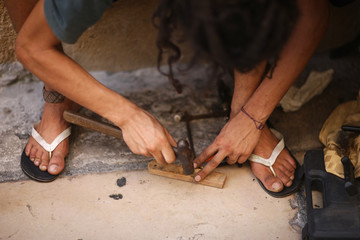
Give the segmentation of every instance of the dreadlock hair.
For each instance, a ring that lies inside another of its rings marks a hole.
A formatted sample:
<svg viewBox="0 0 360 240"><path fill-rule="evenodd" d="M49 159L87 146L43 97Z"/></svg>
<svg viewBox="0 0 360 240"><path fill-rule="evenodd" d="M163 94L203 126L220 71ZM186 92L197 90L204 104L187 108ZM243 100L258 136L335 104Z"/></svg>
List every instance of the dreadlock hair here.
<svg viewBox="0 0 360 240"><path fill-rule="evenodd" d="M241 72L248 72L263 60L274 59L276 60L280 50L288 38L296 22L298 14L296 0L162 0L153 16L153 23L158 30L158 35L156 43L159 50L158 59L158 68L161 73L167 76L178 92L181 92L181 84L173 77L172 64L179 60L181 53L179 48L174 42L173 35L174 31L178 28L182 29L183 39L190 41L193 48L192 64L198 58L202 57L225 69L236 69ZM165 52L167 52L167 63L170 70L166 73L160 70L160 65L163 60Z"/></svg>

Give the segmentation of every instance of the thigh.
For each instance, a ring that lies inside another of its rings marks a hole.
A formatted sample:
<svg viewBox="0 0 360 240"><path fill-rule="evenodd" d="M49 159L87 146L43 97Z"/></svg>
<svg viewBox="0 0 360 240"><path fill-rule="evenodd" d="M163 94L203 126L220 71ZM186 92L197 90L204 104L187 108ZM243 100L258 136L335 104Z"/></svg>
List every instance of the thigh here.
<svg viewBox="0 0 360 240"><path fill-rule="evenodd" d="M38 0L4 0L5 6L6 6L11 20L13 25L16 32L19 32L25 21L34 7Z"/></svg>

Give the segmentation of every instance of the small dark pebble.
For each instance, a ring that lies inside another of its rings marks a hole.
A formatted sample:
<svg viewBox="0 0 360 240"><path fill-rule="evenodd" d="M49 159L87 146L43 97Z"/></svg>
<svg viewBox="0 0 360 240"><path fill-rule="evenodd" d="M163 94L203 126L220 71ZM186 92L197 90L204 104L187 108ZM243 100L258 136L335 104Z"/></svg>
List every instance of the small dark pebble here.
<svg viewBox="0 0 360 240"><path fill-rule="evenodd" d="M113 200L118 200L123 198L123 195L121 194L111 194L113 195L109 195L109 197L115 199Z"/></svg>
<svg viewBox="0 0 360 240"><path fill-rule="evenodd" d="M126 178L124 177L117 179L117 185L120 187L124 186L125 184L126 186Z"/></svg>
<svg viewBox="0 0 360 240"><path fill-rule="evenodd" d="M13 111L9 108L5 107L4 109L3 107L3 111L5 114L9 114Z"/></svg>

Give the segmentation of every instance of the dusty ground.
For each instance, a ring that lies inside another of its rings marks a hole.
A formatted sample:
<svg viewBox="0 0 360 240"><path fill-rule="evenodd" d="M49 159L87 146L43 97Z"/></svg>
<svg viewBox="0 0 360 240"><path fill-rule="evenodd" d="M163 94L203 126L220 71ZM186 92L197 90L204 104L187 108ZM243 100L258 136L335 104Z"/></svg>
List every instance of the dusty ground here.
<svg viewBox="0 0 360 240"><path fill-rule="evenodd" d="M49 184L39 184L27 180L19 166L19 157L26 143L32 123L39 120L42 106L41 92L42 84L25 72L14 78L2 75L0 94L0 116L3 120L0 126L0 188L1 196L0 239L35 239L44 238L45 234L51 239L96 239L113 236L119 238L140 239L144 236L154 239L233 239L242 236L246 239L300 239L300 230L304 223L304 207L302 193L284 199L274 199L265 194L254 179L247 165L242 168L228 167L218 169L229 175L224 190L219 190L149 175L144 169L150 159L133 155L121 140L78 127L74 128L70 153L66 162L66 169L59 180ZM185 108L194 113L203 113L211 110L218 100L214 85L210 83L205 67L197 67L179 79L185 81L196 93L196 97L191 97L189 88L179 96L155 68L143 69L131 72L93 72L94 76L108 86L121 93L159 118L176 139L186 137L185 125L174 122L173 117L176 112ZM296 112L284 113L280 107L276 109L270 119L275 128L284 134L286 144L301 163L304 154L308 149L323 148L318 140L318 134L325 119L339 103L355 99L360 88L360 58L357 53L338 59L330 59L326 53L314 56L296 84L301 85L311 69L322 71L331 68L335 70L334 78L322 94L313 99ZM214 138L226 121L222 118L194 121L192 125L196 152L200 153ZM120 189L116 185L116 180L122 177L128 178L128 185ZM118 200L108 197L113 194L122 194L123 198ZM290 199L301 205L293 211ZM43 229L51 229L49 235Z"/></svg>

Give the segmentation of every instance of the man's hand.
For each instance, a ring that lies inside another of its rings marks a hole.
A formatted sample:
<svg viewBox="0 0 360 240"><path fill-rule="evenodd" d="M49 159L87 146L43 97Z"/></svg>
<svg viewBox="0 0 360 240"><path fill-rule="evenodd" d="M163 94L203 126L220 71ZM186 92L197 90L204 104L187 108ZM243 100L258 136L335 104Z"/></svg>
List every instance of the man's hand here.
<svg viewBox="0 0 360 240"><path fill-rule="evenodd" d="M242 163L246 161L258 142L261 132L261 131L256 128L253 121L246 116L243 112L240 112L229 121L223 128L212 144L205 149L194 161L194 167L200 166L203 162L212 157L212 158L200 172L195 176L195 180L199 181L203 179L217 167L221 162L221 161L227 157L227 162L230 164L234 164L237 162Z"/></svg>
<svg viewBox="0 0 360 240"><path fill-rule="evenodd" d="M155 159L159 164L170 163L174 162L176 159L172 146L176 147L177 145L175 141L166 129L161 124L156 118L141 108L137 108L137 109L133 114L129 114L129 120L127 120L125 124L121 126L123 134L123 138L126 143L130 149L133 153L155 158Z"/></svg>

